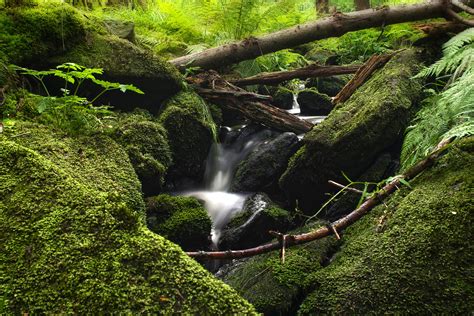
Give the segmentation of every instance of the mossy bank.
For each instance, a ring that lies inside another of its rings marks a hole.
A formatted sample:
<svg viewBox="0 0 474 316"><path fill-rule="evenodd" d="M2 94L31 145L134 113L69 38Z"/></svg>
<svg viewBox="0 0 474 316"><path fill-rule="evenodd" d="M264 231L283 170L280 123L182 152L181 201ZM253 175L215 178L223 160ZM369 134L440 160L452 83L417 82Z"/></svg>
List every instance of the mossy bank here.
<svg viewBox="0 0 474 316"><path fill-rule="evenodd" d="M215 279L197 263L185 255L179 247L146 228L144 207L139 183L125 151L107 136L96 135L72 138L63 133L37 124L17 122L2 133L0 137L0 259L0 314L73 313L77 314L94 313L173 313L244 314L253 312L253 308L230 288Z"/></svg>

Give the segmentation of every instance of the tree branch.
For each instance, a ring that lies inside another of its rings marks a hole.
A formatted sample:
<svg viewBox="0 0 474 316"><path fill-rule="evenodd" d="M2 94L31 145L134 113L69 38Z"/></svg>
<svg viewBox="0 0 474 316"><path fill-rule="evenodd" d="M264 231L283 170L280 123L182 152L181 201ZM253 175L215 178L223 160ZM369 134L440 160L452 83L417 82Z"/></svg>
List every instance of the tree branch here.
<svg viewBox="0 0 474 316"><path fill-rule="evenodd" d="M359 69L361 65L335 66L322 66L313 64L308 66L289 71L283 71L268 73L263 73L250 77L240 79L230 80L229 82L238 86L245 86L257 84L276 85L282 82L298 78L299 79L304 79L316 77L326 77L330 76L355 73Z"/></svg>

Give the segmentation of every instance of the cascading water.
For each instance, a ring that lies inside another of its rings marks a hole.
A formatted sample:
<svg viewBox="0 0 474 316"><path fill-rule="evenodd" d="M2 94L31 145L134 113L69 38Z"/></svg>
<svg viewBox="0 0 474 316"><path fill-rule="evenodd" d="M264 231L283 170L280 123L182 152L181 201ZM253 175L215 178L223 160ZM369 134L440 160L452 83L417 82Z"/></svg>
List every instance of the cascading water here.
<svg viewBox="0 0 474 316"><path fill-rule="evenodd" d="M242 210L247 194L233 193L228 192L230 188L235 170L239 162L251 151L262 142L264 138L262 133L257 133L247 139L243 138L239 138L230 144L226 144L226 142L213 144L208 157L205 175L205 189L200 191L194 191L188 192L184 195L195 197L203 202L213 223L213 227L211 235L213 246L216 247L222 230L225 226L235 214Z"/></svg>

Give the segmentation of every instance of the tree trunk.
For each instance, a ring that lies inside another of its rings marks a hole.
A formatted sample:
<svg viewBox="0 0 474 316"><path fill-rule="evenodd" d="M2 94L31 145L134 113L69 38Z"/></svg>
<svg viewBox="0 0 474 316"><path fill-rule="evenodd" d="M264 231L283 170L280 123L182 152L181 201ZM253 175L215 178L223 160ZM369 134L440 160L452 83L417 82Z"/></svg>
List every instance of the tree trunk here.
<svg viewBox="0 0 474 316"><path fill-rule="evenodd" d="M283 71L268 73L263 73L250 77L239 79L229 80L229 82L238 86L245 86L257 84L273 85L277 85L282 82L298 78L299 79L304 79L318 77L326 77L330 76L355 73L359 69L360 65L338 66L322 66L313 64L308 66L289 71Z"/></svg>
<svg viewBox="0 0 474 316"><path fill-rule="evenodd" d="M354 3L356 11L358 11L368 9L370 8L370 0L354 0Z"/></svg>
<svg viewBox="0 0 474 316"><path fill-rule="evenodd" d="M237 42L205 50L201 52L188 55L171 60L171 63L181 69L188 67L199 67L203 69L210 69L254 58L269 53L321 39L340 36L348 32L379 26L440 17L445 16L445 8L443 0L435 0L425 3L402 6L386 7L353 12L345 14L337 13L330 17L279 31L257 38L253 37Z"/></svg>

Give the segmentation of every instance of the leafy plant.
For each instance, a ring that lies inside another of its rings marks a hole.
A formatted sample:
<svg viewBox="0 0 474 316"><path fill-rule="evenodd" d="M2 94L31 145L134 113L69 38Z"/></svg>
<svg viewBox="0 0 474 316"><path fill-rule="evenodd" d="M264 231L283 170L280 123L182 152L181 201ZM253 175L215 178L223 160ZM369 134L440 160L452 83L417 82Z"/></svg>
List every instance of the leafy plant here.
<svg viewBox="0 0 474 316"><path fill-rule="evenodd" d="M102 120L109 118L113 115L108 106L95 106L94 103L105 93L114 90L119 90L123 92L130 91L141 94L144 92L132 85L117 83L106 81L96 78L96 75L101 75L104 70L97 68L89 68L73 63L65 63L56 67L56 69L44 70L36 70L20 67L16 67L17 71L22 74L31 76L39 81L44 90L46 96L33 95L31 98L36 105L36 109L42 121L72 132L96 130L104 125ZM99 86L102 87L102 91L97 94L91 101L78 95L82 85L87 79ZM61 88L62 96L53 96L45 84L44 79L49 76L51 76L63 79L65 85Z"/></svg>
<svg viewBox="0 0 474 316"><path fill-rule="evenodd" d="M474 28L470 28L450 39L443 47L443 57L433 65L421 71L416 77L437 77L449 75L449 79L444 89L439 94L432 90L427 91L432 95L424 100L422 109L418 113L412 125L407 131L402 149L402 167L406 169L428 153L443 139L455 137L459 138L474 134L474 56Z"/></svg>

